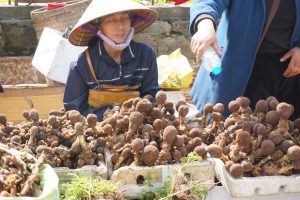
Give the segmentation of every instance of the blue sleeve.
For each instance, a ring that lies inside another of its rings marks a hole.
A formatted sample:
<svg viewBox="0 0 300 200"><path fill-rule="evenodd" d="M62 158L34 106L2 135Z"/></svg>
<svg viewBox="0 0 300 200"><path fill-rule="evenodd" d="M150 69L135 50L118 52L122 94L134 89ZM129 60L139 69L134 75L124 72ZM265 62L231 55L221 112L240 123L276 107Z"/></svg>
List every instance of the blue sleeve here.
<svg viewBox="0 0 300 200"><path fill-rule="evenodd" d="M152 48L151 55L151 62L149 68L149 70L146 75L143 81L140 89L140 93L141 97L145 96L146 95L151 95L155 98L156 93L161 89L158 83L158 71L156 57L154 50Z"/></svg>
<svg viewBox="0 0 300 200"><path fill-rule="evenodd" d="M64 97L63 102L64 100L64 106L67 111L70 110L78 110L82 115L86 117L89 113L93 113L97 115L99 120L102 120L103 115L104 111L109 107L105 106L101 107L97 109L96 109L90 106L87 102L89 92L89 88L82 77L81 73L78 71L77 62L75 62L71 64L71 65L65 88Z"/></svg>
<svg viewBox="0 0 300 200"><path fill-rule="evenodd" d="M195 21L200 14L207 14L211 15L214 19L214 20L217 24L218 21L221 17L222 13L229 3L230 0L193 0L192 5L190 11L190 28L189 26L190 34L192 35L195 33L194 26Z"/></svg>

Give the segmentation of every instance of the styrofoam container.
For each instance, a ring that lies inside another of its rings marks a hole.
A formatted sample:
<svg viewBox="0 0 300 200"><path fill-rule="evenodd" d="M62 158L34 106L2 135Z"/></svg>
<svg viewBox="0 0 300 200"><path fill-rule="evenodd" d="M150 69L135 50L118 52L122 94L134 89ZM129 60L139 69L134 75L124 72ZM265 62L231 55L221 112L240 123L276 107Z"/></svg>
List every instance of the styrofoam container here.
<svg viewBox="0 0 300 200"><path fill-rule="evenodd" d="M225 187L227 191L231 196L238 197L249 197L257 195L269 195L283 193L291 193L300 192L300 175L282 176L272 176L250 177L245 177L238 179L233 178L227 171L224 164L222 160L218 159L214 159L215 163L215 170L216 176L221 182Z"/></svg>
<svg viewBox="0 0 300 200"><path fill-rule="evenodd" d="M116 182L120 185L121 189L125 189L125 195L132 198L136 198L141 191L146 190L155 190L162 187L168 177L173 177L176 173L176 169L182 166L181 164L176 164L172 165L160 165L151 167L129 166L124 166L113 172L111 180ZM205 160L201 162L196 162L187 164L182 170L184 174L194 181L199 181L202 183L200 187L204 186L208 189L211 189L214 185L214 169L212 160ZM152 185L151 187L144 184L138 184L140 180L148 180Z"/></svg>
<svg viewBox="0 0 300 200"><path fill-rule="evenodd" d="M98 178L107 179L107 168L104 162L101 161L97 164L99 165L86 165L80 168L76 169L70 169L66 167L60 167L54 168L54 169L56 173L59 178L59 182L60 184L64 183L69 182L75 177L71 174L74 174L80 177L88 176L94 178Z"/></svg>

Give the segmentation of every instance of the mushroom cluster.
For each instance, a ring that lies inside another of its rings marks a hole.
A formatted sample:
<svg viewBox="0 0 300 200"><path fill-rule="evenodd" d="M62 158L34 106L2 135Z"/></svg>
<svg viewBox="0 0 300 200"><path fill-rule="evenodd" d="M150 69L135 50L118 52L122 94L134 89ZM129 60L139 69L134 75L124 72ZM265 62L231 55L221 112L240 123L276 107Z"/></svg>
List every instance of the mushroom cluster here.
<svg viewBox="0 0 300 200"><path fill-rule="evenodd" d="M0 145L0 150L0 193L0 197L6 197L29 196L34 196L34 194L41 193L39 183L40 179L39 177L41 169L44 163L45 156L43 155L35 162L32 156L28 155L28 153L15 153L18 151L14 151L5 146ZM30 164L33 164L33 169L29 168Z"/></svg>
<svg viewBox="0 0 300 200"><path fill-rule="evenodd" d="M38 113L34 108L29 111L24 111L23 114L25 121L16 125L7 121L6 116L0 113L0 142L10 147L33 154L37 157L40 157L45 152L45 162L54 167L59 167L78 168L87 165L93 165L104 160L104 150L105 140L96 133L95 126L98 120L97 118L89 121L78 112L74 110L66 112L64 109L50 111L48 119L40 119Z"/></svg>
<svg viewBox="0 0 300 200"><path fill-rule="evenodd" d="M211 116L211 122L207 127L205 123L204 131L202 135L206 142L219 146L221 150L219 157L225 162L225 167L230 174L236 178L240 178L244 176L285 175L289 175L300 172L300 138L299 134L300 126L300 118L293 121L289 120L294 110L293 106L284 102L279 103L275 97L269 97L265 100L259 100L253 113L250 107L250 100L246 97L239 97L235 100L230 102L228 107L232 114L227 119L223 120L223 117L219 115L223 110L220 105L216 108L210 104L206 104L206 109L202 117L203 123L209 113ZM214 116L214 113L218 113L218 117Z"/></svg>
<svg viewBox="0 0 300 200"><path fill-rule="evenodd" d="M155 103L151 103L152 99L150 95L143 98L138 98L130 99L121 105L114 105L112 109L105 111L104 120L98 125L97 129L100 134L104 136L106 143L105 147L109 149L111 153L110 157L115 169L125 165L148 166L159 165L177 163L190 152L194 151L205 159L207 152L205 148L201 147L202 141L200 137L201 129L197 128L191 128L187 123L186 117L190 110L185 101L179 101L174 104L167 100L166 92L160 91L156 94ZM102 132L103 127L111 124L109 133ZM176 110L178 113L178 117L175 117Z"/></svg>

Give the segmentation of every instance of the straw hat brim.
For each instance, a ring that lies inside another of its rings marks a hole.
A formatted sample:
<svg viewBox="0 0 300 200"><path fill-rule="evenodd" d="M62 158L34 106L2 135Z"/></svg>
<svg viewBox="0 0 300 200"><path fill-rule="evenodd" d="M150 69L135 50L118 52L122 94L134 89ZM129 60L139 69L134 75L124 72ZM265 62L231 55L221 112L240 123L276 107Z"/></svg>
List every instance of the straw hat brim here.
<svg viewBox="0 0 300 200"><path fill-rule="evenodd" d="M132 13L131 18L135 20L132 20L131 26L135 29L135 33L139 32L151 25L157 18L158 14L156 11L131 0L93 0L85 11L82 16L72 30L68 38L70 43L76 46L87 46L89 43L95 36L90 29L87 29L82 26L87 25L93 30L97 31L94 25L95 21L100 18L116 13L121 12L128 12Z"/></svg>

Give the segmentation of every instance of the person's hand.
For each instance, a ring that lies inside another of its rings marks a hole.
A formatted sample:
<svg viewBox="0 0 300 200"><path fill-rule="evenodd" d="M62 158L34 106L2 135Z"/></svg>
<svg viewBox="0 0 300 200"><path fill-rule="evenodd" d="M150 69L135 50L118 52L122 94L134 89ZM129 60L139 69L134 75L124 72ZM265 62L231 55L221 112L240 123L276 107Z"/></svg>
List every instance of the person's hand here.
<svg viewBox="0 0 300 200"><path fill-rule="evenodd" d="M293 77L299 74L300 74L300 48L298 47L294 47L283 56L280 60L281 62L285 62L286 60L290 59L290 61L288 67L283 74L284 76L284 77L288 78Z"/></svg>
<svg viewBox="0 0 300 200"><path fill-rule="evenodd" d="M191 40L191 46L190 44L191 50L195 56L197 61L201 61L200 60L204 51L210 46L212 46L218 55L221 56L221 52L219 48L218 49L218 44L216 34L213 23L210 19L204 19L199 22L197 27L197 31L193 36Z"/></svg>

